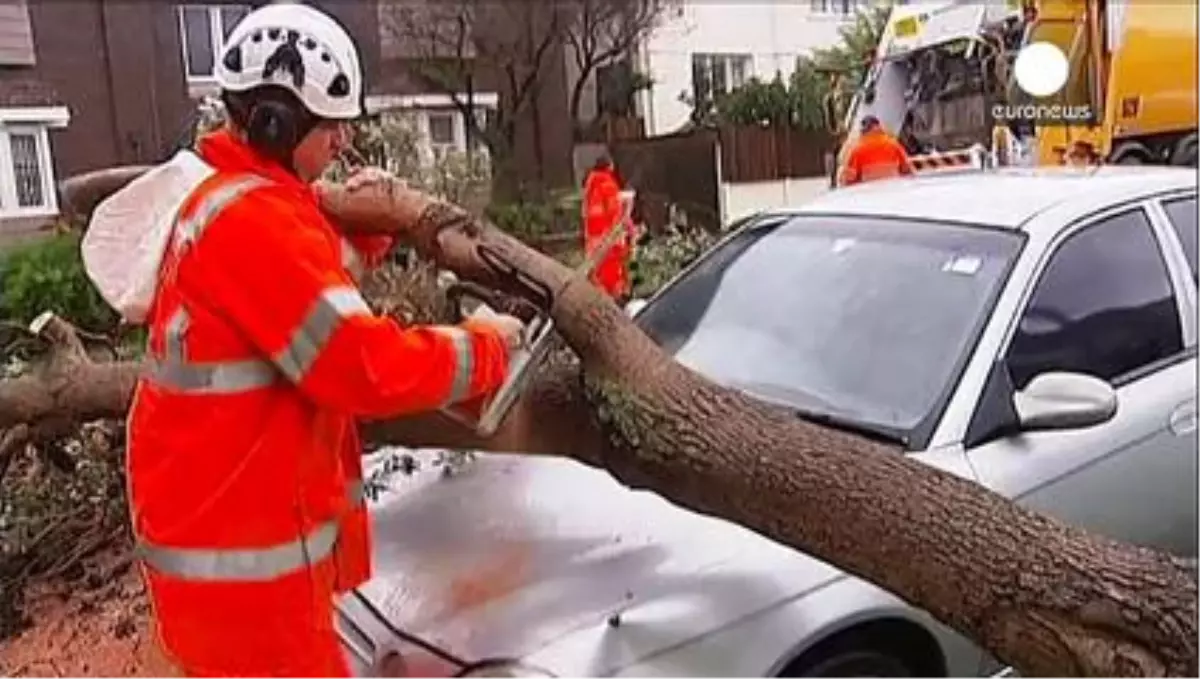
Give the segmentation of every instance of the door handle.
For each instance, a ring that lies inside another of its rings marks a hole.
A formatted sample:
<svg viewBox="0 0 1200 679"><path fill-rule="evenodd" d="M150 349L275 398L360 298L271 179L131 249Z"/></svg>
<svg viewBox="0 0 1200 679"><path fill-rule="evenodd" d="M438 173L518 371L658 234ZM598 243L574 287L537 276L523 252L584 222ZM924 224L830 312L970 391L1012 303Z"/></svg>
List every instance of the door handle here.
<svg viewBox="0 0 1200 679"><path fill-rule="evenodd" d="M1194 400L1185 403L1175 408L1171 413L1169 417L1168 424L1169 428L1174 435L1181 436L1189 434L1195 431L1197 427L1197 412L1196 403Z"/></svg>

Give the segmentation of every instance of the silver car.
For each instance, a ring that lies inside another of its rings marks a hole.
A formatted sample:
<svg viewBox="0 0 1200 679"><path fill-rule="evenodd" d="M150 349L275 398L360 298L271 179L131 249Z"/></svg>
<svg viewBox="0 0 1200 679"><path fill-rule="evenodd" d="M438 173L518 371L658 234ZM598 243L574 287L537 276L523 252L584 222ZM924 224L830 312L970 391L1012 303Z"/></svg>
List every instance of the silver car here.
<svg viewBox="0 0 1200 679"><path fill-rule="evenodd" d="M1190 170L1113 167L1094 171L1014 170L878 182L829 193L804 206L756 214L637 311L636 322L680 361L718 382L831 424L895 443L915 459L977 482L1031 507L1116 538L1189 557L1197 554L1197 188ZM444 476L429 464L435 452L416 452L421 471L396 477L373 505L376 577L340 603L339 625L349 653L363 661L397 644L423 673L454 672L480 676L964 676L1008 672L982 649L880 588L726 521L685 511L654 494L629 490L604 473L565 459L483 454L459 475Z"/></svg>

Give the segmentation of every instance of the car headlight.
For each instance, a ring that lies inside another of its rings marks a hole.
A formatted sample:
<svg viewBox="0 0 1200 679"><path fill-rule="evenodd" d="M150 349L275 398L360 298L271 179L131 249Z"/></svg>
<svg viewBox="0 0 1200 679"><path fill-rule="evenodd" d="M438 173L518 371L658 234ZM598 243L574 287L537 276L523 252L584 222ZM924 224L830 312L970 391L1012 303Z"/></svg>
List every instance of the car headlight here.
<svg viewBox="0 0 1200 679"><path fill-rule="evenodd" d="M553 678L557 676L544 669L515 660L503 659L496 659L477 662L467 666L458 673L456 677L526 677Z"/></svg>

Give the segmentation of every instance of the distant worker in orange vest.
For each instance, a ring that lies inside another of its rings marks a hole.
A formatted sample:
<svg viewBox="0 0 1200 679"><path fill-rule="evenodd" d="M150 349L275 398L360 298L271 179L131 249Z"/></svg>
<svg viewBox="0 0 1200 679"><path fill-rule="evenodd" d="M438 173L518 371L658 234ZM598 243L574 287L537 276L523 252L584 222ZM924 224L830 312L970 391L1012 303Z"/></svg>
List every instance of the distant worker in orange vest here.
<svg viewBox="0 0 1200 679"><path fill-rule="evenodd" d="M849 153L842 171L840 182L843 186L881 179L913 174L913 169L907 152L902 144L884 130L878 118L872 115L868 115L863 118L861 125L861 134Z"/></svg>
<svg viewBox="0 0 1200 679"><path fill-rule="evenodd" d="M614 167L611 157L604 153L596 161L584 182L583 210L585 255L590 256L603 242L605 236L615 227L628 228L622 220L624 212L621 199L622 182ZM632 248L632 234L626 233L610 250L593 272L591 280L621 304L627 299L631 291L628 261Z"/></svg>
<svg viewBox="0 0 1200 679"><path fill-rule="evenodd" d="M304 4L277 2L244 17L226 41L214 71L231 122L197 141L196 156L214 170L185 198L161 266L149 317L148 370L138 382L128 422L128 487L139 564L148 585L158 636L166 655L188 676L349 676L350 670L334 626L334 597L365 582L370 574L369 529L363 495L358 420L429 411L459 403L472 404L501 386L522 327L517 319L499 314L453 326L408 326L372 312L354 283L352 262L380 262L395 236L343 238L323 214L312 184L350 140L347 121L363 116L363 73L355 42L335 20ZM436 202L412 191L403 210L409 226L438 211ZM401 182L381 171L372 181Z"/></svg>

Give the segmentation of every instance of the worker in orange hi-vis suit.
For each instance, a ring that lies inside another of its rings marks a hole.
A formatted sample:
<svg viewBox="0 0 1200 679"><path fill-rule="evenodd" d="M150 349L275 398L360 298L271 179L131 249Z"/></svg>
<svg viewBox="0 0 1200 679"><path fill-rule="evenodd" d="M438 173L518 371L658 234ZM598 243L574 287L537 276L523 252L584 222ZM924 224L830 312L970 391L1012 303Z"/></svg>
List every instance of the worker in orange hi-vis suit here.
<svg viewBox="0 0 1200 679"><path fill-rule="evenodd" d="M590 256L602 243L606 235L615 227L629 228L624 221L624 211L621 198L622 185L610 157L606 154L599 157L585 179L583 201L584 241L585 255ZM620 303L629 296L631 289L628 261L632 251L633 233L628 233L609 250L592 273L591 280Z"/></svg>
<svg viewBox="0 0 1200 679"><path fill-rule="evenodd" d="M163 258L149 315L148 369L138 383L128 421L128 482L137 553L153 606L159 640L167 656L187 675L258 676L347 676L350 669L334 627L334 597L367 580L371 561L356 420L427 411L484 397L502 384L521 331L520 321L500 314L454 326L403 327L394 319L374 315L353 283L348 261L379 262L394 236L344 240L322 213L312 183L350 140L346 121L362 115L363 79L358 52L349 35L333 19L306 5L280 2L251 12L230 34L215 70L231 123L198 141L196 155L215 170L184 200ZM437 204L381 171L364 179L352 178L346 190L386 180L407 197L412 226Z"/></svg>
<svg viewBox="0 0 1200 679"><path fill-rule="evenodd" d="M860 136L850 151L842 171L839 183L844 186L881 179L913 174L913 169L907 152L902 144L884 130L879 120L874 115L867 115L862 119Z"/></svg>

